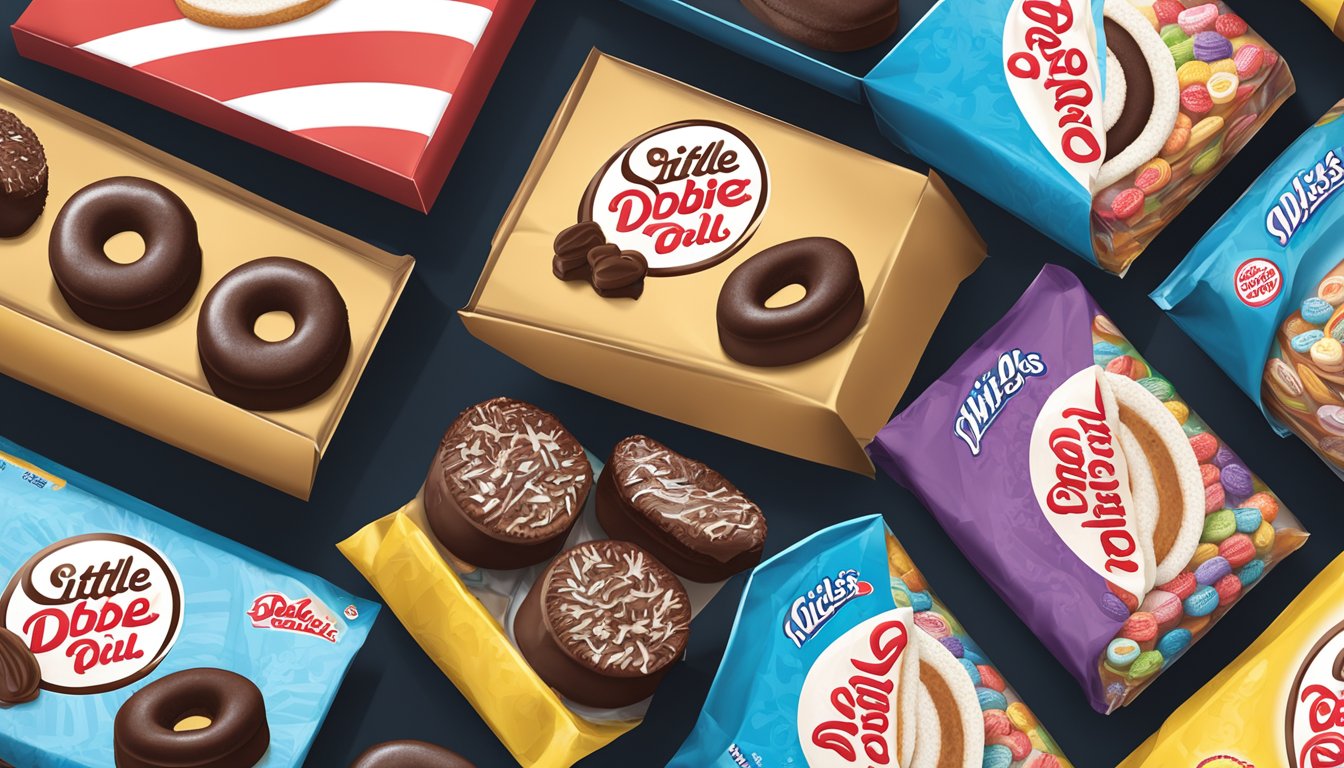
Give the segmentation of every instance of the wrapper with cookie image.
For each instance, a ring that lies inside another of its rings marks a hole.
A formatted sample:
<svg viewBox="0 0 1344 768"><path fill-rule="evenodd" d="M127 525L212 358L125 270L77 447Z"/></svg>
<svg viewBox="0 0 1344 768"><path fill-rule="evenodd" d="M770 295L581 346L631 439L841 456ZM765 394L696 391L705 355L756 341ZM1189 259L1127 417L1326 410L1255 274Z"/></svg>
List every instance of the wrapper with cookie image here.
<svg viewBox="0 0 1344 768"><path fill-rule="evenodd" d="M459 314L471 334L545 376L662 416L791 455L871 475L873 467L863 448L889 416L956 288L984 259L984 245L941 179L898 167L595 51L579 73L498 229L474 294Z"/></svg>
<svg viewBox="0 0 1344 768"><path fill-rule="evenodd" d="M244 766L259 768L300 768L350 668L381 608L311 575L226 539L0 438L0 764L29 768L111 768L131 766Z"/></svg>
<svg viewBox="0 0 1344 768"><path fill-rule="evenodd" d="M1281 434L1296 433L1340 476L1344 479L1344 246L1344 193L1344 106L1341 102L1285 151L1203 238L1166 281L1153 293L1153 299L1254 399Z"/></svg>
<svg viewBox="0 0 1344 768"><path fill-rule="evenodd" d="M1303 544L1307 535L1282 502L1191 409L1169 382L1151 367L1068 270L1047 266L1010 311L931 387L891 421L869 448L876 462L924 503L978 570L1081 685L1093 708L1106 714L1130 702L1211 628L1274 564Z"/></svg>
<svg viewBox="0 0 1344 768"><path fill-rule="evenodd" d="M1344 722L1338 717L1344 702L1344 559L1340 556L1321 572L1244 652L1170 715L1158 730L1121 763L1119 768L1166 768L1173 765L1201 768L1314 768L1337 765L1344 750Z"/></svg>
<svg viewBox="0 0 1344 768"><path fill-rule="evenodd" d="M761 511L720 474L642 435L619 442L607 465L588 453L554 416L521 401L497 398L469 407L447 430L420 493L404 507L367 525L337 546L381 595L410 634L471 703L517 761L528 768L568 767L639 725L661 680L683 656L693 619L730 577L759 561L767 527ZM711 578L693 568L708 563L719 567Z"/></svg>
<svg viewBox="0 0 1344 768"><path fill-rule="evenodd" d="M1344 3L1339 0L1303 0L1303 2L1327 24L1331 26L1337 36L1344 38Z"/></svg>
<svg viewBox="0 0 1344 768"><path fill-rule="evenodd" d="M1218 173L1294 90L1292 75L1276 51L1226 3L1195 0L963 0L937 3L892 47L892 37L866 52L836 54L814 48L828 40L826 23L885 20L894 3L751 2L742 0L625 0L635 6L837 94L869 105L886 136L939 171L959 180L1087 260L1120 275L1163 229ZM800 43L809 31L822 34L812 47ZM785 17L803 24L778 24Z"/></svg>
<svg viewBox="0 0 1344 768"><path fill-rule="evenodd" d="M913 560L878 516L867 516L824 529L756 567L745 589L723 660L695 729L668 765L673 768L733 768L742 764L793 765L885 764L925 768L1057 768L1070 765L1052 738L943 603L933 594Z"/></svg>

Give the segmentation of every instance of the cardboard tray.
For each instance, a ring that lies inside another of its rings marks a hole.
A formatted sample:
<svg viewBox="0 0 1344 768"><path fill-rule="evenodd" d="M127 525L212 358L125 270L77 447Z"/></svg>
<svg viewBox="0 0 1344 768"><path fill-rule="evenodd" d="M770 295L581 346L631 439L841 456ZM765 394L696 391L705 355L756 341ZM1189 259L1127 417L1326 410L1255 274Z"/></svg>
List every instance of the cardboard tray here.
<svg viewBox="0 0 1344 768"><path fill-rule="evenodd" d="M414 265L412 257L390 254L280 207L96 121L0 79L0 107L15 113L35 131L45 148L50 169L50 191L45 211L25 235L0 242L5 277L0 282L0 372L298 497L307 499L319 464L363 370ZM303 261L325 272L337 285L349 308L352 347L346 369L328 392L306 405L286 411L250 412L216 398L207 384L197 355L196 326L201 301L220 277L241 264L266 256L285 256ZM197 219L203 254L202 282L186 308L165 323L141 331L113 332L91 326L74 315L55 286L49 266L47 246L53 221L71 194L94 181L127 174L153 180L171 189L182 198Z"/></svg>

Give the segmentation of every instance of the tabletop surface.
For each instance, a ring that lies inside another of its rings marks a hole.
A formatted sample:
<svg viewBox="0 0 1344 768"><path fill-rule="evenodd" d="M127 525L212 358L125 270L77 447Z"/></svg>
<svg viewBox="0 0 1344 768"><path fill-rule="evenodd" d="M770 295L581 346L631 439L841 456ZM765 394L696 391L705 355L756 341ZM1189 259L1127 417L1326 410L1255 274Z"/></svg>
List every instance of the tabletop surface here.
<svg viewBox="0 0 1344 768"><path fill-rule="evenodd" d="M1313 534L1307 545L1282 563L1200 642L1129 707L1107 718L1090 710L1075 682L986 584L917 501L888 478L872 479L770 452L653 416L544 379L470 336L455 315L473 289L495 228L567 88L593 47L883 158L917 169L927 168L883 139L866 109L815 89L613 0L538 0L432 212L427 216L108 89L17 57L10 35L0 35L0 75L222 176L293 210L395 252L415 254L419 263L321 466L310 502L302 502L10 379L0 376L0 433L41 454L371 599L378 597L333 545L366 523L397 508L416 492L442 431L464 407L499 394L525 399L557 414L585 444L599 453L633 432L646 433L719 469L758 502L770 519L769 555L819 529L862 514L881 512L941 596L1080 768L1115 766L1189 696L1233 660L1344 546L1344 488L1301 441L1277 438L1248 399L1146 296L1265 166L1344 94L1344 45L1301 4L1292 0L1239 0L1232 7L1286 56L1299 91L1140 259L1124 281L1102 273L959 184L953 189L989 246L990 259L960 289L934 335L903 401L910 402L1007 310L1045 262L1072 269L1143 354L1281 497ZM381 617L355 661L310 754L309 766L345 766L368 745L389 739L418 738L450 746L483 767L516 764L473 710L389 612ZM716 672L742 587L740 576L697 618L687 658L663 682L644 724L579 764L585 767L663 765L688 735ZM26 3L0 0L0 18L13 22ZM930 2L906 2L907 26Z"/></svg>

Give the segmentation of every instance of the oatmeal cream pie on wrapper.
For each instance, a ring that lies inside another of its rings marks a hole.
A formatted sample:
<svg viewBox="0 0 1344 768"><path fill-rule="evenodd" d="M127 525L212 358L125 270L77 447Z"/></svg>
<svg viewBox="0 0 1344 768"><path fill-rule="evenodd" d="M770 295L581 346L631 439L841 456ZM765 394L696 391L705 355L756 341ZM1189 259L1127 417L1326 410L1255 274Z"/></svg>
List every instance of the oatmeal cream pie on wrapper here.
<svg viewBox="0 0 1344 768"><path fill-rule="evenodd" d="M668 765L672 768L735 768L751 758L765 765L847 766L888 764L918 768L1056 768L1070 766L1053 739L951 613L933 594L913 561L878 516L868 516L824 529L755 568L744 593L725 655L695 729Z"/></svg>
<svg viewBox="0 0 1344 768"><path fill-rule="evenodd" d="M936 382L883 429L869 448L876 463L920 498L978 570L1077 680L1093 708L1106 714L1128 703L1196 641L1282 558L1303 544L1306 534L1281 501L1205 423L1124 336L1069 271L1048 265L1008 313Z"/></svg>
<svg viewBox="0 0 1344 768"><path fill-rule="evenodd" d="M761 559L767 527L762 510L719 472L651 438L636 434L617 443L604 466L554 414L519 400L499 396L465 409L447 429L431 461L421 493L399 510L372 522L338 547L381 594L419 644L469 700L517 761L528 768L568 767L640 724L662 679L675 672L688 647L694 618L730 577L754 567Z"/></svg>

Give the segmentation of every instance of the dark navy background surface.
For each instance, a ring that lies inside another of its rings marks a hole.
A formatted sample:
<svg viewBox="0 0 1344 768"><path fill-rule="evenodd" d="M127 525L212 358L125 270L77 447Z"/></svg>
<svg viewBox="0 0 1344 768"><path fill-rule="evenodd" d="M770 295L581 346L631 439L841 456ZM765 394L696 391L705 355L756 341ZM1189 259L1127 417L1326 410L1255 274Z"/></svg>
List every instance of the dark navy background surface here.
<svg viewBox="0 0 1344 768"><path fill-rule="evenodd" d="M645 414L544 379L469 336L454 313L470 296L497 224L575 73L592 46L907 167L924 168L881 138L867 110L814 89L612 0L538 0L431 215L424 215L100 86L17 57L9 35L0 35L0 76L96 118L297 211L390 250L415 254L419 263L321 466L310 503L292 498L10 379L0 377L0 434L78 470L370 598L378 596L334 548L336 542L414 495L444 427L467 405L503 393L552 410L598 455L630 433L645 432L723 471L760 504L770 518L769 554L820 528L858 515L881 511L929 580L1080 768L1113 767L1156 728L1172 710L1235 657L1344 546L1344 487L1299 440L1277 438L1249 401L1145 296L1271 160L1344 94L1344 45L1298 1L1240 0L1233 7L1285 56L1298 80L1298 92L1198 199L1154 242L1124 281L1098 271L958 184L953 188L989 246L990 258L958 291L913 379L906 403L930 383L1014 302L1045 262L1073 269L1145 356L1280 496L1314 534L1305 548L1282 563L1194 648L1129 707L1107 718L1092 712L1075 683L976 574L920 505L897 485L794 459ZM372 742L418 737L456 749L484 768L515 764L474 711L387 611L358 658L311 753L309 765L342 768ZM667 676L643 725L585 761L581 766L659 766L667 760L690 731L717 667L741 590L739 576L695 623L688 659ZM25 2L0 0L0 20L16 20ZM906 28L931 3L906 2ZM984 526L995 526L994 510L985 509Z"/></svg>

